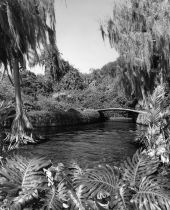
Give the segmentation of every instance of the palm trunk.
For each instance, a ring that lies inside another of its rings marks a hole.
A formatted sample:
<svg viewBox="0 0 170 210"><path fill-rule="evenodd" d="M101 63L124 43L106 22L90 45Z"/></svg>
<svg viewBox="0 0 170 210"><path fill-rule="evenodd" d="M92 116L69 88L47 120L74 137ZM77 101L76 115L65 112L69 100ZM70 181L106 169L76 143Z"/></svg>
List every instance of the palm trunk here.
<svg viewBox="0 0 170 210"><path fill-rule="evenodd" d="M16 58L13 62L13 70L14 80L15 92L16 108L16 117L17 115L21 115L23 114L22 111L22 103L21 94L20 81L19 66L17 61Z"/></svg>
<svg viewBox="0 0 170 210"><path fill-rule="evenodd" d="M12 124L12 130L10 138L10 144L9 148L12 149L19 146L21 144L27 143L29 141L33 142L33 139L26 135L26 133L27 131L32 129L32 126L27 117L24 110L23 109L23 105L21 95L20 81L19 64L17 59L15 58L12 63L13 69L14 82L15 90L16 114L15 118Z"/></svg>

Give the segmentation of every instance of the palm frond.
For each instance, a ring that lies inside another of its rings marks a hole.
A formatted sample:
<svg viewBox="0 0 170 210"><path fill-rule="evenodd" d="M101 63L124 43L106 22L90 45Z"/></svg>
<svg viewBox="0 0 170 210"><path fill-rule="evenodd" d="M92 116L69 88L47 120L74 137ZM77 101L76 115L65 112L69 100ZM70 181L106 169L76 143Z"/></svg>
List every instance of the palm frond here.
<svg viewBox="0 0 170 210"><path fill-rule="evenodd" d="M158 146L155 144L159 135L159 134L163 135L165 139L168 137L164 135L167 131L167 126L168 124L167 119L169 115L169 111L167 107L166 110L163 105L164 100L165 96L165 84L161 84L159 85L158 85L151 96L146 100L147 108L146 107L147 114L143 115L143 120L141 115L141 118L144 123L145 122L146 125L149 125L147 129L143 132L137 132L138 134L137 133L138 136L136 140L143 143L146 147L147 148L154 148Z"/></svg>
<svg viewBox="0 0 170 210"><path fill-rule="evenodd" d="M20 193L19 196L13 199L11 204L10 205L11 209L19 210L23 207L24 207L28 204L34 200L38 199L38 191L33 189L29 190L25 190L25 191Z"/></svg>
<svg viewBox="0 0 170 210"><path fill-rule="evenodd" d="M82 195L82 185L80 185L76 190L75 192L74 189L69 189L68 194L69 199L68 204L70 208L70 209L79 210L85 210L85 203L83 202Z"/></svg>
<svg viewBox="0 0 170 210"><path fill-rule="evenodd" d="M56 187L55 185L53 186L49 189L47 189L46 194L46 196L44 200L45 201L43 207L44 209L51 210L56 210L56 209L60 210L60 209L62 210L63 206L63 202L66 202L67 200L67 192L66 187L64 182L59 183Z"/></svg>
<svg viewBox="0 0 170 210"><path fill-rule="evenodd" d="M154 108L160 107L164 99L165 95L165 85L163 84L161 84L157 86L154 91L152 95L151 96L151 102L152 106L156 107Z"/></svg>
<svg viewBox="0 0 170 210"><path fill-rule="evenodd" d="M141 182L139 186L139 188L131 201L131 202L135 203L136 208L142 210L150 209L154 210L158 210L158 209L162 210L166 210L170 209L170 198L161 188L158 184L159 183L155 182L153 177L147 177L149 178L144 177Z"/></svg>
<svg viewBox="0 0 170 210"><path fill-rule="evenodd" d="M35 191L36 190L40 188L40 189L47 185L47 180L44 174L43 169L43 168L47 168L51 166L51 162L46 160L45 158L39 157L24 157L20 155L14 155L11 157L6 159L6 163L4 164L0 170L0 175L1 179L0 188L1 192L3 192L7 193L7 196L11 198L11 201L15 201L15 205L19 205L19 203L20 203L24 203L24 199L26 199L25 202L27 202L28 198L34 197ZM18 204L17 201L19 202Z"/></svg>
<svg viewBox="0 0 170 210"><path fill-rule="evenodd" d="M83 197L88 198L93 198L97 195L100 190L104 190L109 193L112 194L114 194L118 192L119 191L120 177L119 169L110 167L111 166L105 165L107 166L100 166L94 169L87 169L82 176L80 175L74 182L79 185L80 184L84 185L83 186L82 191L83 189Z"/></svg>
<svg viewBox="0 0 170 210"><path fill-rule="evenodd" d="M77 182L75 181L78 181L79 178L83 176L83 175L86 171L86 170L81 168L77 163L73 162L72 162L66 167L68 168L67 175L70 179L73 184Z"/></svg>
<svg viewBox="0 0 170 210"><path fill-rule="evenodd" d="M146 121L147 125L150 125L148 124L153 125L158 125L158 127L161 119L162 119L162 115L161 115L163 110L162 109L161 107L156 107L158 108L154 108L150 110L149 109L147 114Z"/></svg>
<svg viewBox="0 0 170 210"><path fill-rule="evenodd" d="M76 179L74 179L74 183L80 187L81 191L81 197L80 201L84 200L85 199L86 200L85 205L86 203L88 207L88 200L93 200L96 202L94 203L90 202L94 208L104 208L103 205L106 208L109 208L117 210L125 210L128 208L129 204L129 200L131 199L131 195L129 191L122 181L120 171L121 170L116 167L111 167L107 165L105 166L100 166L94 169L86 169L86 171L80 175L76 176ZM79 202L78 202L78 204L83 204Z"/></svg>
<svg viewBox="0 0 170 210"><path fill-rule="evenodd" d="M159 163L159 159L157 158L152 158L147 155L146 151L141 152L139 149L133 156L132 159L130 158L127 159L121 166L123 170L123 179L129 182L131 187L135 187L140 182L143 177L143 176L147 176L152 174L157 171L157 170Z"/></svg>
<svg viewBox="0 0 170 210"><path fill-rule="evenodd" d="M149 96L146 102L147 106L146 110L147 112L147 114L145 116L145 122L148 126L149 124L151 125L155 124L156 125L159 123L162 118L162 113L163 115L164 110L162 106L165 96L165 86L166 85L162 84L156 87L152 95Z"/></svg>

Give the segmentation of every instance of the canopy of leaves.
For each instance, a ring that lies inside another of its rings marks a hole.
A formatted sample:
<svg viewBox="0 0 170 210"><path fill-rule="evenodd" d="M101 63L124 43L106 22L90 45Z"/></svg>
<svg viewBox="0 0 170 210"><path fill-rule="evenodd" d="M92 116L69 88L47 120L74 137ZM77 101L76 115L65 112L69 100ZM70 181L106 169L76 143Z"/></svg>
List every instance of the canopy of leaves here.
<svg viewBox="0 0 170 210"><path fill-rule="evenodd" d="M84 87L84 82L77 69L72 68L72 69L69 70L68 73L65 74L62 78L58 85L59 86L55 88L57 88L61 91L62 90L82 90Z"/></svg>
<svg viewBox="0 0 170 210"><path fill-rule="evenodd" d="M53 90L52 85L52 81L48 80L42 75L36 75L32 72L28 71L23 71L21 74L21 86L22 90L25 95L32 96L36 98L37 98L37 96L41 94L46 96L52 93Z"/></svg>

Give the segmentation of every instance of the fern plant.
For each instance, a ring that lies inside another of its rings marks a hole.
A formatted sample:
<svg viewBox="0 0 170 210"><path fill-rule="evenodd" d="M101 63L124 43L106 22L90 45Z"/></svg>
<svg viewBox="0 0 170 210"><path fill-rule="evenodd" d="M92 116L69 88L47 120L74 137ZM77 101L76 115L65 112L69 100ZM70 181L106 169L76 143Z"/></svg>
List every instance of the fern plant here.
<svg viewBox="0 0 170 210"><path fill-rule="evenodd" d="M111 167L107 165L105 167L101 166L94 169L89 169L79 176L75 177L74 183L78 186L82 185L82 198L87 200L89 199L94 201L101 206L104 200L109 200L109 209L122 210L136 209L136 208L141 210L146 209L151 209L155 210L160 208L158 207L162 205L162 209L166 209L167 205L170 209L170 198L163 191L159 185L159 183L153 175L157 172L159 162L158 158L152 158L148 156L147 151L137 151L131 159L130 158L121 165L121 168ZM144 179L150 180L149 185L146 180L144 183ZM165 198L165 205L163 205L163 201ZM145 191L141 191L144 187ZM143 208L147 206L149 208Z"/></svg>
<svg viewBox="0 0 170 210"><path fill-rule="evenodd" d="M165 108L163 105L163 103L165 99L165 85L160 83L154 91L152 95L147 99L147 104L146 109L147 113L145 117L145 122L148 126L149 127L145 130L147 131L138 132L137 135L136 141L138 141L142 143L148 151L148 155L152 157L155 156L160 157L161 161L165 163L169 164L169 153L170 155L169 146L169 132L170 134L168 127L169 107Z"/></svg>
<svg viewBox="0 0 170 210"><path fill-rule="evenodd" d="M14 155L11 157L6 159L6 163L4 164L0 170L0 174L1 178L0 187L1 193L6 194L6 198L8 199L10 208L13 209L20 209L24 206L31 201L35 199L38 199L38 190L44 188L47 183L47 181L43 171L43 168L47 168L51 165L50 161L45 160L45 158L39 157L35 157L33 158L29 157L25 157L18 155Z"/></svg>
<svg viewBox="0 0 170 210"><path fill-rule="evenodd" d="M132 202L134 203L137 210L143 210L150 209L155 210L159 209L164 210L168 210L170 207L170 198L158 184L154 179L153 177L144 177L141 181L141 182L133 197L131 201Z"/></svg>
<svg viewBox="0 0 170 210"><path fill-rule="evenodd" d="M56 167L52 166L49 168L44 170L45 173L48 181L47 181L48 183L44 189L45 194L43 198L43 205L42 209L50 210L61 209L62 209L63 205L63 202L67 202L67 191L65 177L66 176L64 170L65 168L63 164L58 164L58 166Z"/></svg>
<svg viewBox="0 0 170 210"><path fill-rule="evenodd" d="M143 210L150 209L154 210L161 209L170 209L170 199L168 195L164 190L155 174L157 171L159 164L158 158L152 158L148 155L146 150L138 150L131 159L129 157L125 162L121 164L120 168L107 165L103 166L100 165L94 168L86 169L82 169L76 164L70 164L68 167L61 164L54 166L44 158L40 157L24 157L20 155L14 155L10 158L7 158L0 171L0 193L4 196L3 203L0 207L6 209L12 209L19 210L28 207L31 209L54 210L61 210L64 208L72 210L84 210L89 209L96 210L101 209L124 210Z"/></svg>
<svg viewBox="0 0 170 210"><path fill-rule="evenodd" d="M132 159L128 158L127 159L121 166L122 170L122 179L129 182L130 186L130 187L134 189L137 185L138 186L141 180L144 176L148 176L157 172L158 167L160 162L158 158L152 158L147 154L146 150L142 151L143 150L139 150L133 155Z"/></svg>

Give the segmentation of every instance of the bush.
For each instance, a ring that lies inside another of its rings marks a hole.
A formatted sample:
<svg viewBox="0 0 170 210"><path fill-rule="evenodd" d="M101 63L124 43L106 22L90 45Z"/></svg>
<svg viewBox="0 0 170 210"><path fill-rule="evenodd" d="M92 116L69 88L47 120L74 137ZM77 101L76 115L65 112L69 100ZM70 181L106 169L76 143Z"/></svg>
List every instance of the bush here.
<svg viewBox="0 0 170 210"><path fill-rule="evenodd" d="M57 83L54 88L56 92L57 91L61 91L68 90L66 91L73 90L80 90L84 89L85 85L84 82L79 73L78 70L74 69L72 70L71 70L63 76L64 77L60 80L61 81Z"/></svg>

